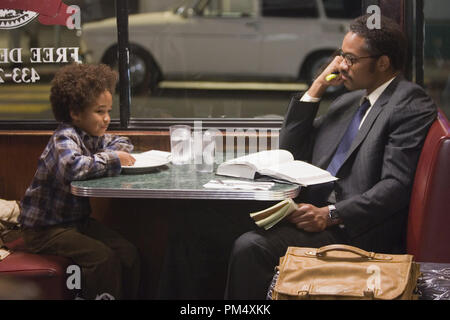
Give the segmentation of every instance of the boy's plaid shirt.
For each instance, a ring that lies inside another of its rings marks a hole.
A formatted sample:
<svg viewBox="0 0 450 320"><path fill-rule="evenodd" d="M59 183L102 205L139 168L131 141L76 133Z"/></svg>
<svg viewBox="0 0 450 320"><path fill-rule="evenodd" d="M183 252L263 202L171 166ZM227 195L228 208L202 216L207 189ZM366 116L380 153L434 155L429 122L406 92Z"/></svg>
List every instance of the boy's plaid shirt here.
<svg viewBox="0 0 450 320"><path fill-rule="evenodd" d="M21 202L21 213L18 220L24 227L39 227L66 223L82 219L90 215L89 199L72 195L70 190L72 181L98 177L119 175L121 171L120 160L114 151L117 150L130 152L133 147L128 138L106 134L101 137L93 137L80 129L69 124L61 124L53 134L39 160L37 170L30 186L27 190Z"/></svg>

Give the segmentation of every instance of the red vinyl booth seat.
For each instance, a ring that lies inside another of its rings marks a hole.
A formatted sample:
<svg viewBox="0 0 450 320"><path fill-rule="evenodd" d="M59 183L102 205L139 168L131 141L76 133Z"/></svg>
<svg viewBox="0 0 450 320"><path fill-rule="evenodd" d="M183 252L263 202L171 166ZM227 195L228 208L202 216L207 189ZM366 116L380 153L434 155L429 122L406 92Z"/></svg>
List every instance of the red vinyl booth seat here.
<svg viewBox="0 0 450 320"><path fill-rule="evenodd" d="M14 280L20 281L20 283L31 283L38 291L38 295L35 299L51 300L74 299L75 296L73 292L67 288L66 281L68 275L66 272L69 265L73 264L70 259L58 256L29 253L23 250L24 244L22 239L19 239L6 245L12 250L12 253L0 262L0 275Z"/></svg>
<svg viewBox="0 0 450 320"><path fill-rule="evenodd" d="M407 243L407 253L414 255L416 261L423 262L450 263L450 132L450 125L443 112L439 109L438 117L432 125L427 136L421 153L416 171L411 197L408 220Z"/></svg>

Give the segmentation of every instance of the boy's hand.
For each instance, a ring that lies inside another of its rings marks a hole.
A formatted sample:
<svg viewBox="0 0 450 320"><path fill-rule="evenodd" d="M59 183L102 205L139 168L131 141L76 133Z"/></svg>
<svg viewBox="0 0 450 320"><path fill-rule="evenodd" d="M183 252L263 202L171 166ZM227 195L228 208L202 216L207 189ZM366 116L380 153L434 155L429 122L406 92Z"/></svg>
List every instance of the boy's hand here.
<svg viewBox="0 0 450 320"><path fill-rule="evenodd" d="M121 166L131 166L135 164L136 159L128 153L123 151L115 151L118 156L120 160Z"/></svg>

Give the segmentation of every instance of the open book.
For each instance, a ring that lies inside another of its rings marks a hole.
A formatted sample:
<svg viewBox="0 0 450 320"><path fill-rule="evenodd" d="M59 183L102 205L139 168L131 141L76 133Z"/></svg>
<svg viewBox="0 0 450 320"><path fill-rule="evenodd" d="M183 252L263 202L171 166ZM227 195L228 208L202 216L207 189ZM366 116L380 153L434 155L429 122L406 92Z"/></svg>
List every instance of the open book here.
<svg viewBox="0 0 450 320"><path fill-rule="evenodd" d="M259 152L229 160L219 165L216 174L220 175L244 178L254 179L257 173L261 175L265 175L274 178L298 184L305 186L338 180L327 171L310 164L302 161L294 160L293 156L289 151L278 149L276 150L268 150Z"/></svg>
<svg viewBox="0 0 450 320"><path fill-rule="evenodd" d="M287 199L275 204L275 205L264 210L249 214L250 216L255 222L258 226L263 228L267 230L276 224L289 214L297 209L297 204L291 199Z"/></svg>

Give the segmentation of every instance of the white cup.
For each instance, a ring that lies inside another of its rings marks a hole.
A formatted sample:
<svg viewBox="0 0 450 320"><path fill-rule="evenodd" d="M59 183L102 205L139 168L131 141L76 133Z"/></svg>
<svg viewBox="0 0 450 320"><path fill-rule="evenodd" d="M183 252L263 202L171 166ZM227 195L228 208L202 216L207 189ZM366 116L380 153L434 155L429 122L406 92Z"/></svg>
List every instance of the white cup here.
<svg viewBox="0 0 450 320"><path fill-rule="evenodd" d="M194 161L196 171L201 172L214 172L215 150L215 142L216 134L212 131L208 130L203 133L203 135L201 131L194 131L193 147Z"/></svg>
<svg viewBox="0 0 450 320"><path fill-rule="evenodd" d="M187 125L174 125L169 127L170 133L171 155L171 160L173 164L178 165L188 164L191 163L192 154L191 153L191 127Z"/></svg>

